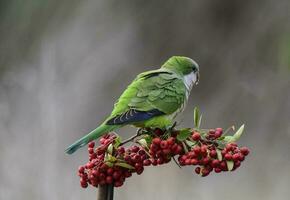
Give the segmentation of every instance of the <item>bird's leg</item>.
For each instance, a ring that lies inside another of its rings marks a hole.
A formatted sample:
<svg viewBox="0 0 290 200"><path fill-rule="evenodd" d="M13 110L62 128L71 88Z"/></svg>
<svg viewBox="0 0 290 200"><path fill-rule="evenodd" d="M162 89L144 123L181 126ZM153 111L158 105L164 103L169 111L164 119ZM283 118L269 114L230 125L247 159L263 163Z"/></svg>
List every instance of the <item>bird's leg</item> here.
<svg viewBox="0 0 290 200"><path fill-rule="evenodd" d="M143 128L142 130L142 128L138 128L136 132L137 137L138 136L142 135Z"/></svg>
<svg viewBox="0 0 290 200"><path fill-rule="evenodd" d="M171 127L169 129L170 132L172 132L177 124L176 120Z"/></svg>

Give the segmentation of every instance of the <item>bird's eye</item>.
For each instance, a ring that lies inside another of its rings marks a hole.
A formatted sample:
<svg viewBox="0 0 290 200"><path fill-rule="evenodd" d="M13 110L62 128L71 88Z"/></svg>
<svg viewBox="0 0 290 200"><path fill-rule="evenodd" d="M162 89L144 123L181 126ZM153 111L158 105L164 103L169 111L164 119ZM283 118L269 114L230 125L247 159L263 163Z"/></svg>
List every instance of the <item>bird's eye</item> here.
<svg viewBox="0 0 290 200"><path fill-rule="evenodd" d="M196 68L194 65L193 70L194 73L198 71L197 66Z"/></svg>

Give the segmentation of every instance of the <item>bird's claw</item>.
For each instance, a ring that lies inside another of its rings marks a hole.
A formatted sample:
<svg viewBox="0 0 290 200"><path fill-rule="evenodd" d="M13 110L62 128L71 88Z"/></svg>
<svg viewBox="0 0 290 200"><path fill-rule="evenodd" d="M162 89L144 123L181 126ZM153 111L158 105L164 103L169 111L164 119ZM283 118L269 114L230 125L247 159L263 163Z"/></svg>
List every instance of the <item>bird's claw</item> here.
<svg viewBox="0 0 290 200"><path fill-rule="evenodd" d="M172 132L176 126L177 124L176 120L171 127L169 129L170 132Z"/></svg>

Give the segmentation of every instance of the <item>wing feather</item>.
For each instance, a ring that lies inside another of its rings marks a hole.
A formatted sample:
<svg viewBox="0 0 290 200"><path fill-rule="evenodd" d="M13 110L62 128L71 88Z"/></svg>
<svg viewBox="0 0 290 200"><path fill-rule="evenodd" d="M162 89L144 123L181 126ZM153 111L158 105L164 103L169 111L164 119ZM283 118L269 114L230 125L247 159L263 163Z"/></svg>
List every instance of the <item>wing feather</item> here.
<svg viewBox="0 0 290 200"><path fill-rule="evenodd" d="M186 88L181 77L172 72L159 69L143 73L137 76L137 77L127 88L116 103L110 117L107 121L116 124L121 123L126 121L126 123L136 120L144 119L149 117L153 117L157 115L166 114L171 114L181 108L184 101L186 97ZM154 115L149 114L153 111Z"/></svg>

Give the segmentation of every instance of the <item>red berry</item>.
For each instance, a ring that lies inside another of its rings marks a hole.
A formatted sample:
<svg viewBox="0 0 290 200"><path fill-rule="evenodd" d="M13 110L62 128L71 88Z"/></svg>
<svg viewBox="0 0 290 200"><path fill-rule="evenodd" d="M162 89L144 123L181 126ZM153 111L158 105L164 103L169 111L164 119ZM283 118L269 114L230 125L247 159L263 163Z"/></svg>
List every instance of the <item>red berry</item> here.
<svg viewBox="0 0 290 200"><path fill-rule="evenodd" d="M90 162L86 164L86 168L89 169L93 168L94 167L94 163Z"/></svg>
<svg viewBox="0 0 290 200"><path fill-rule="evenodd" d="M202 161L203 165L207 165L210 161L208 157L205 157L205 159L204 157Z"/></svg>
<svg viewBox="0 0 290 200"><path fill-rule="evenodd" d="M94 148L88 148L88 150L89 154L93 154L94 152Z"/></svg>
<svg viewBox="0 0 290 200"><path fill-rule="evenodd" d="M153 137L152 143L156 145L159 145L161 141L162 140L158 137L154 138Z"/></svg>
<svg viewBox="0 0 290 200"><path fill-rule="evenodd" d="M114 182L114 186L117 187L119 187L123 185L123 182L119 181L115 181L117 182Z"/></svg>
<svg viewBox="0 0 290 200"><path fill-rule="evenodd" d="M210 153L210 157L215 158L217 157L217 154L216 150L211 150Z"/></svg>
<svg viewBox="0 0 290 200"><path fill-rule="evenodd" d="M210 172L211 171L205 168L204 167L201 171L202 175L202 177L206 177L205 176L209 175Z"/></svg>
<svg viewBox="0 0 290 200"><path fill-rule="evenodd" d="M223 132L223 129L221 128L217 128L214 130L221 132Z"/></svg>
<svg viewBox="0 0 290 200"><path fill-rule="evenodd" d="M206 145L202 145L201 148L201 153L203 156L207 156L207 146Z"/></svg>
<svg viewBox="0 0 290 200"><path fill-rule="evenodd" d="M82 166L81 165L78 169L79 174L80 173L84 173L85 168Z"/></svg>
<svg viewBox="0 0 290 200"><path fill-rule="evenodd" d="M195 170L196 174L200 174L201 168L200 167L196 167Z"/></svg>
<svg viewBox="0 0 290 200"><path fill-rule="evenodd" d="M171 150L169 149L163 149L162 152L166 155L170 154L171 152Z"/></svg>
<svg viewBox="0 0 290 200"><path fill-rule="evenodd" d="M163 135L163 131L161 129L157 128L154 130L154 133L159 136L162 135Z"/></svg>
<svg viewBox="0 0 290 200"><path fill-rule="evenodd" d="M121 175L122 174L118 171L115 171L113 174L113 176L114 180L118 180Z"/></svg>
<svg viewBox="0 0 290 200"><path fill-rule="evenodd" d="M196 159L191 159L190 162L191 165L197 165L198 164L198 160Z"/></svg>
<svg viewBox="0 0 290 200"><path fill-rule="evenodd" d="M113 181L113 180L112 176L107 176L106 178L106 182L107 184L111 184Z"/></svg>
<svg viewBox="0 0 290 200"><path fill-rule="evenodd" d="M236 161L235 163L234 161L234 167L236 168L240 167L241 163L240 161Z"/></svg>
<svg viewBox="0 0 290 200"><path fill-rule="evenodd" d="M106 139L102 137L100 140L100 143L103 144L105 143Z"/></svg>
<svg viewBox="0 0 290 200"><path fill-rule="evenodd" d="M117 151L118 151L118 154L124 154L125 152L125 148L123 147L119 147Z"/></svg>
<svg viewBox="0 0 290 200"><path fill-rule="evenodd" d="M193 148L193 150L198 156L200 154L201 150L199 146L197 146Z"/></svg>
<svg viewBox="0 0 290 200"><path fill-rule="evenodd" d="M232 149L233 145L232 147L231 143L227 143L229 144L226 144L225 148L226 152L230 152L233 148Z"/></svg>
<svg viewBox="0 0 290 200"><path fill-rule="evenodd" d="M241 147L240 150L243 155L246 156L249 154L249 149L246 147Z"/></svg>
<svg viewBox="0 0 290 200"><path fill-rule="evenodd" d="M136 171L136 172L138 175L143 174L141 173L145 170L144 169L142 166L140 169L139 167Z"/></svg>
<svg viewBox="0 0 290 200"><path fill-rule="evenodd" d="M156 157L162 157L163 155L163 154L162 150L160 150L156 152Z"/></svg>
<svg viewBox="0 0 290 200"><path fill-rule="evenodd" d="M131 157L128 155L127 154L124 158L124 159L126 162L130 162L131 161Z"/></svg>
<svg viewBox="0 0 290 200"><path fill-rule="evenodd" d="M151 159L151 162L153 166L156 166L157 164L157 160L155 159Z"/></svg>
<svg viewBox="0 0 290 200"><path fill-rule="evenodd" d="M148 159L147 159L143 161L143 165L145 166L149 166L151 163L152 162Z"/></svg>
<svg viewBox="0 0 290 200"><path fill-rule="evenodd" d="M139 150L138 154L142 156L143 155L147 153L142 149L140 150Z"/></svg>
<svg viewBox="0 0 290 200"><path fill-rule="evenodd" d="M194 141L197 141L201 139L200 133L196 132L194 132L191 137Z"/></svg>
<svg viewBox="0 0 290 200"><path fill-rule="evenodd" d="M174 152L175 154L180 155L183 151L183 150L182 146L178 145L176 150Z"/></svg>
<svg viewBox="0 0 290 200"><path fill-rule="evenodd" d="M141 168L143 165L143 163L135 163L135 169Z"/></svg>
<svg viewBox="0 0 290 200"><path fill-rule="evenodd" d="M114 171L112 168L108 168L107 170L107 174L110 175L112 175Z"/></svg>
<svg viewBox="0 0 290 200"><path fill-rule="evenodd" d="M99 176L99 172L98 171L94 169L93 171L92 169L92 172L93 176L98 177Z"/></svg>
<svg viewBox="0 0 290 200"><path fill-rule="evenodd" d="M88 145L89 148L94 148L95 144L95 142L91 141Z"/></svg>
<svg viewBox="0 0 290 200"><path fill-rule="evenodd" d="M220 162L218 161L220 160L214 159L216 160L212 160L211 165L213 168L214 168L218 167Z"/></svg>
<svg viewBox="0 0 290 200"><path fill-rule="evenodd" d="M183 155L179 158L181 158L181 160L185 162L186 158L187 160L187 155Z"/></svg>
<svg viewBox="0 0 290 200"><path fill-rule="evenodd" d="M139 151L139 147L137 146L132 146L131 148L132 152L137 153Z"/></svg>
<svg viewBox="0 0 290 200"><path fill-rule="evenodd" d="M148 155L145 154L141 156L141 161L145 160L146 158L147 160Z"/></svg>
<svg viewBox="0 0 290 200"><path fill-rule="evenodd" d="M226 156L225 155L227 152L224 148L221 152L222 156Z"/></svg>
<svg viewBox="0 0 290 200"><path fill-rule="evenodd" d="M239 155L239 159L240 161L244 161L245 157L244 155L240 153Z"/></svg>
<svg viewBox="0 0 290 200"><path fill-rule="evenodd" d="M157 164L160 165L164 163L164 162L163 158L158 158L157 160Z"/></svg>
<svg viewBox="0 0 290 200"><path fill-rule="evenodd" d="M164 140L160 142L160 146L162 149L166 149L168 146L168 144L166 140Z"/></svg>
<svg viewBox="0 0 290 200"><path fill-rule="evenodd" d="M175 138L173 137L171 137L167 139L168 146L169 144L170 146L175 144Z"/></svg>
<svg viewBox="0 0 290 200"><path fill-rule="evenodd" d="M228 169L227 170L227 165L225 161L221 161L223 162L220 162L220 167L223 171L227 171Z"/></svg>
<svg viewBox="0 0 290 200"><path fill-rule="evenodd" d="M194 151L190 151L189 153L188 151L188 157L192 158L196 158L197 156L197 155Z"/></svg>
<svg viewBox="0 0 290 200"><path fill-rule="evenodd" d="M231 154L227 153L226 153L224 157L226 161L227 160L232 160L233 158Z"/></svg>
<svg viewBox="0 0 290 200"><path fill-rule="evenodd" d="M238 161L240 159L240 155L241 154L237 153L232 156L232 157L234 161Z"/></svg>
<svg viewBox="0 0 290 200"><path fill-rule="evenodd" d="M191 163L191 159L186 159L185 162L186 165L190 165Z"/></svg>
<svg viewBox="0 0 290 200"><path fill-rule="evenodd" d="M223 170L219 168L215 168L214 171L217 173L219 173Z"/></svg>
<svg viewBox="0 0 290 200"><path fill-rule="evenodd" d="M106 139L104 142L104 145L107 145L112 142L111 141L110 139Z"/></svg>
<svg viewBox="0 0 290 200"><path fill-rule="evenodd" d="M150 150L154 152L158 150L159 148L156 144L152 143L150 146Z"/></svg>
<svg viewBox="0 0 290 200"><path fill-rule="evenodd" d="M222 131L220 131L216 130L214 136L216 138L218 138L222 136Z"/></svg>
<svg viewBox="0 0 290 200"><path fill-rule="evenodd" d="M99 177L100 180L104 180L106 176L105 175L104 173L99 173L98 179Z"/></svg>
<svg viewBox="0 0 290 200"><path fill-rule="evenodd" d="M82 181L81 179L80 183L81 187L86 188L88 187L88 183L86 181Z"/></svg>
<svg viewBox="0 0 290 200"><path fill-rule="evenodd" d="M132 176L132 173L128 171L125 171L125 177L127 178Z"/></svg>

